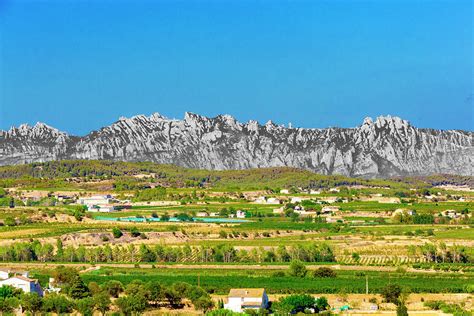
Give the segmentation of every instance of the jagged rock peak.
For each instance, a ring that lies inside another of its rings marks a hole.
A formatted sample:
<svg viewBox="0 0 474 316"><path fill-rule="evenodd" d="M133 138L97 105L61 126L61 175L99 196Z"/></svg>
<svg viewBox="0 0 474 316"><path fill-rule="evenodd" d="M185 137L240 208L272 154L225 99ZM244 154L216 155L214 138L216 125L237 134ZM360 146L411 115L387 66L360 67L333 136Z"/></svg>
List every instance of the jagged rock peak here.
<svg viewBox="0 0 474 316"><path fill-rule="evenodd" d="M241 169L259 167L288 166L306 169L319 173L367 177L383 177L440 173L452 173L472 176L474 168L474 133L466 131L446 131L419 129L399 117L385 116L364 119L361 126L353 128L328 128L324 129L288 128L270 121L263 125L254 120L242 124L230 115L220 115L210 118L186 111L183 120L169 119L157 113L148 116L139 115L128 118L121 118L113 124L82 137L58 136L60 132L46 125L38 124L33 127L23 125L0 135L0 165L63 159L106 159L128 161L152 161L160 163L171 163L186 167L206 169Z"/></svg>

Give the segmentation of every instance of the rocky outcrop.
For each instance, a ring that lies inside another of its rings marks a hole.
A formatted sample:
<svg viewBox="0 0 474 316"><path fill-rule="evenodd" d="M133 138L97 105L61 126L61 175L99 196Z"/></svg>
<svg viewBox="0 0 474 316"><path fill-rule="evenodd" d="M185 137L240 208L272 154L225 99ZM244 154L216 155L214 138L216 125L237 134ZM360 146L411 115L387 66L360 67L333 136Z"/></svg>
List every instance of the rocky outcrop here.
<svg viewBox="0 0 474 316"><path fill-rule="evenodd" d="M441 173L474 175L474 132L453 130L447 131L417 128L397 117L378 117L375 121L367 117L361 126L354 128L334 128L320 129L288 128L276 125L270 121L263 125L255 121L240 123L230 116L225 115L209 118L187 112L183 120L169 119L158 114L148 116L140 115L129 118L122 118L111 125L82 137L72 136L41 123L31 126L25 125L5 131L0 131L0 165L67 159L102 159L132 161L150 161L173 164L186 167L212 169L237 169L279 166L292 166L324 174L339 174L364 177L384 177Z"/></svg>

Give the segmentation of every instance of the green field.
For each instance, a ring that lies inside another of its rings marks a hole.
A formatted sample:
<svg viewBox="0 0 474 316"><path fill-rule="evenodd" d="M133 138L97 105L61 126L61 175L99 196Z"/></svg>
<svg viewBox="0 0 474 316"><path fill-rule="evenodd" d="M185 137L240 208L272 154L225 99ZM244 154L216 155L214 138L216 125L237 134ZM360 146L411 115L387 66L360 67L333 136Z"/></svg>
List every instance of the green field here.
<svg viewBox="0 0 474 316"><path fill-rule="evenodd" d="M83 274L82 278L86 283L94 281L100 284L109 280L118 280L125 284L137 279L145 281L157 281L163 284L169 284L180 281L196 285L199 279L199 284L210 292L220 294L227 294L230 288L242 288L263 287L270 293L339 293L344 291L348 293L365 293L366 273L369 277L369 293L378 293L380 289L389 283L399 284L414 293L457 293L466 291L467 285L474 285L474 278L471 274L463 276L452 274L435 275L431 274L407 274L376 272L337 271L337 278L314 278L309 276L302 278L287 276L280 277L271 275L275 272L263 270L233 270L227 269L223 271L214 270L178 269L158 269L154 270L146 269L118 269L103 268L89 273Z"/></svg>

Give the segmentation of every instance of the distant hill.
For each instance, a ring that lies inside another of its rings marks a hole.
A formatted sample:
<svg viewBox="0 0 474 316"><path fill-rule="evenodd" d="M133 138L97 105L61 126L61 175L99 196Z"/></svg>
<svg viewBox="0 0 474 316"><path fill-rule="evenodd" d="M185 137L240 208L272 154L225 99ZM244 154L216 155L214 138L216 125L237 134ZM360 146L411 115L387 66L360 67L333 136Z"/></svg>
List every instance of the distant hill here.
<svg viewBox="0 0 474 316"><path fill-rule="evenodd" d="M82 137L72 136L41 123L31 126L25 125L5 131L0 131L0 165L21 164L35 162L71 159L80 159L126 161L149 161L166 164L172 164L189 168L216 170L229 170L276 167L292 167L312 171L320 174L370 178L386 178L400 176L421 176L444 173L474 176L474 133L469 131L421 129L411 126L408 122L397 117L379 117L374 121L367 117L361 126L354 128L334 128L320 129L288 128L276 125L271 122L261 125L255 121L240 123L230 116L225 115L209 118L186 112L183 120L168 119L158 114L148 116L140 115L130 118L123 118L111 125Z"/></svg>
<svg viewBox="0 0 474 316"><path fill-rule="evenodd" d="M474 186L474 177L468 176L439 175L427 177L416 177L388 179L368 179L354 178L338 175L321 175L310 171L286 167L280 167L238 170L225 170L221 171L185 168L172 165L166 165L148 162L117 162L101 160L68 160L8 166L0 166L0 179L14 179L27 181L38 180L76 178L101 178L106 179L113 178L117 181L132 179L138 181L137 175L149 174L153 175L153 181L174 186L206 186L244 189L283 188L295 187L312 188L328 188L338 186L362 185L376 187L384 186L393 188L426 187L441 184L464 185Z"/></svg>

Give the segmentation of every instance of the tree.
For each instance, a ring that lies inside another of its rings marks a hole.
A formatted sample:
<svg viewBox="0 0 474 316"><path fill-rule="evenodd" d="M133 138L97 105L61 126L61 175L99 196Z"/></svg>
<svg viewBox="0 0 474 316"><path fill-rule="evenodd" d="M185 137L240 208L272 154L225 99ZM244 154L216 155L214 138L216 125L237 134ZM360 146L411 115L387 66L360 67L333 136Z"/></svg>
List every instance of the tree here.
<svg viewBox="0 0 474 316"><path fill-rule="evenodd" d="M204 313L213 308L214 307L214 303L210 297L208 296L203 296L193 301L194 306L196 310L200 310L204 312Z"/></svg>
<svg viewBox="0 0 474 316"><path fill-rule="evenodd" d="M291 262L289 267L290 271L289 273L291 276L300 277L305 277L305 276L307 272L306 266L300 261L299 260L295 260Z"/></svg>
<svg viewBox="0 0 474 316"><path fill-rule="evenodd" d="M313 277L318 278L334 278L337 276L335 271L330 268L326 267L321 267L313 271Z"/></svg>
<svg viewBox="0 0 474 316"><path fill-rule="evenodd" d="M121 230L117 227L114 227L112 230L113 237L117 239L123 236L123 234Z"/></svg>
<svg viewBox="0 0 474 316"><path fill-rule="evenodd" d="M34 315L36 314L36 312L40 311L42 304L42 299L37 293L33 292L29 293L26 293L22 295L21 295L20 299L22 308L27 311Z"/></svg>
<svg viewBox="0 0 474 316"><path fill-rule="evenodd" d="M155 306L156 304L164 298L164 291L163 287L159 283L155 281L150 281L152 282L148 282L146 286L149 293L149 300L153 302Z"/></svg>
<svg viewBox="0 0 474 316"><path fill-rule="evenodd" d="M116 298L118 298L120 293L122 293L124 290L123 284L119 281L115 280L110 280L103 285L103 289L107 292L109 296Z"/></svg>
<svg viewBox="0 0 474 316"><path fill-rule="evenodd" d="M324 297L318 297L320 298L316 299L315 304L316 310L319 312L327 310L331 307L330 306L326 297L322 296Z"/></svg>
<svg viewBox="0 0 474 316"><path fill-rule="evenodd" d="M183 297L182 292L181 293L177 291L173 288L167 288L164 293L164 295L167 300L172 307L176 307L180 305Z"/></svg>
<svg viewBox="0 0 474 316"><path fill-rule="evenodd" d="M397 305L396 311L396 315L399 316L408 316L408 310L405 304L401 303Z"/></svg>
<svg viewBox="0 0 474 316"><path fill-rule="evenodd" d="M77 300L76 301L76 309L81 315L86 316L92 316L94 311L95 305L94 299L91 297L88 297Z"/></svg>
<svg viewBox="0 0 474 316"><path fill-rule="evenodd" d="M125 316L129 316L135 314L137 314L143 312L146 308L147 304L147 300L145 296L144 297L142 293L138 293L138 294L121 297L116 300L115 303L120 310Z"/></svg>
<svg viewBox="0 0 474 316"><path fill-rule="evenodd" d="M69 296L74 299L79 299L84 298L90 295L90 292L88 287L87 287L79 276L76 276L71 282L68 292Z"/></svg>
<svg viewBox="0 0 474 316"><path fill-rule="evenodd" d="M15 288L14 288L11 286L6 285L2 285L0 288L0 298L6 298L15 296Z"/></svg>
<svg viewBox="0 0 474 316"><path fill-rule="evenodd" d="M398 305L399 301L399 298L402 293L402 289L399 285L395 284L388 284L381 290L381 294L385 301L389 303L393 303Z"/></svg>
<svg viewBox="0 0 474 316"><path fill-rule="evenodd" d="M303 312L307 309L312 308L316 308L316 302L315 298L311 296L306 294L300 295L291 295L286 297L282 297L279 301L274 303L272 306L273 311L278 315L295 314L299 312Z"/></svg>
<svg viewBox="0 0 474 316"><path fill-rule="evenodd" d="M53 293L53 294L48 295L44 298L43 299L42 308L41 306L42 311L47 312L54 312L59 315L59 314L64 313L68 313L72 311L71 302L63 295Z"/></svg>
<svg viewBox="0 0 474 316"><path fill-rule="evenodd" d="M55 284L61 286L69 287L73 281L74 280L79 277L77 270L71 267L59 266L53 272L53 276Z"/></svg>
<svg viewBox="0 0 474 316"><path fill-rule="evenodd" d="M104 292L102 292L95 295L94 294L93 300L96 308L104 315L110 308L111 301L109 296L108 293Z"/></svg>
<svg viewBox="0 0 474 316"><path fill-rule="evenodd" d="M8 314L13 312L19 306L19 302L18 298L14 297L5 297L7 298L0 297L0 314Z"/></svg>

